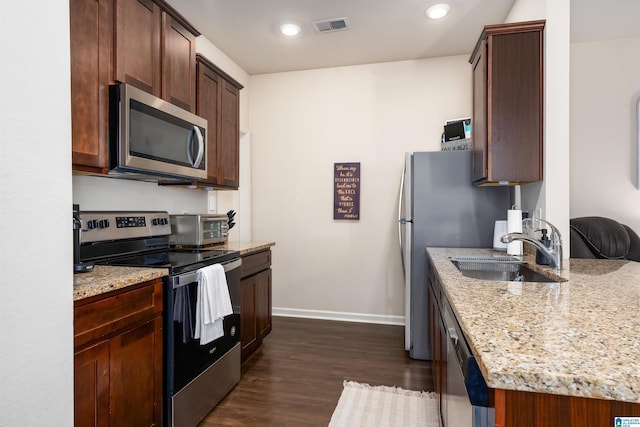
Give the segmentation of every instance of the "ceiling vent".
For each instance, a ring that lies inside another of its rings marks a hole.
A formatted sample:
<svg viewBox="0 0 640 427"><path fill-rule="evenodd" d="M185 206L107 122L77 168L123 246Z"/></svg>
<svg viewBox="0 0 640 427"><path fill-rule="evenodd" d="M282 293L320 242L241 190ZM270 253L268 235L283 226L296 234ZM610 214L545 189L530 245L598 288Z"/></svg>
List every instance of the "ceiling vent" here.
<svg viewBox="0 0 640 427"><path fill-rule="evenodd" d="M348 20L345 16L341 18L335 18L322 20L312 21L313 27L317 33L326 33L330 32L341 31L350 29Z"/></svg>

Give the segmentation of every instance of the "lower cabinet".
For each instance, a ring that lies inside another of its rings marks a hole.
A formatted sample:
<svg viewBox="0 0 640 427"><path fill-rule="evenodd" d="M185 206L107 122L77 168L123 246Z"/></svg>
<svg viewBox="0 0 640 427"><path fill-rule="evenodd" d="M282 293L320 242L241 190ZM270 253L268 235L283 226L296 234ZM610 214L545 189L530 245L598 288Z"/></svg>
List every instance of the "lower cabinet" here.
<svg viewBox="0 0 640 427"><path fill-rule="evenodd" d="M446 411L443 398L446 394L446 377L447 371L446 356L446 330L442 315L442 286L436 272L431 268L428 272L428 295L427 293L429 315L428 313L429 326L428 330L429 336L429 340L432 351L432 370L434 381L434 386L437 396L440 417Z"/></svg>
<svg viewBox="0 0 640 427"><path fill-rule="evenodd" d="M74 362L74 426L104 426L109 425L109 352L109 342L103 342L75 353Z"/></svg>
<svg viewBox="0 0 640 427"><path fill-rule="evenodd" d="M242 362L246 361L261 345L264 338L271 330L272 308L271 271L271 249L243 256L241 272L241 329Z"/></svg>
<svg viewBox="0 0 640 427"><path fill-rule="evenodd" d="M162 335L162 279L157 279L149 282L74 302L74 386L75 426L162 426L162 376L163 370Z"/></svg>

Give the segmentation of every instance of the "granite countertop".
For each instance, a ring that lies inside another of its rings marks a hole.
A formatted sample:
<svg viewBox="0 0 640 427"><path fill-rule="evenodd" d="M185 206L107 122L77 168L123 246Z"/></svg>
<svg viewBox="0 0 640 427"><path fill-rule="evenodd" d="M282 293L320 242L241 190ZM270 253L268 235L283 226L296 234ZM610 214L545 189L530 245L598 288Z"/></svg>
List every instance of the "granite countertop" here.
<svg viewBox="0 0 640 427"><path fill-rule="evenodd" d="M74 274L74 283L73 300L76 301L89 297L112 291L168 275L168 269L162 268L145 268L129 267L107 266L96 265L91 271L87 272Z"/></svg>
<svg viewBox="0 0 640 427"><path fill-rule="evenodd" d="M268 249L272 246L275 246L275 242L248 242L245 241L241 242L227 242L220 247L222 248L240 251L241 256L254 252L256 252Z"/></svg>
<svg viewBox="0 0 640 427"><path fill-rule="evenodd" d="M447 257L457 255L485 255L498 253L489 249L443 248L427 248L443 285L445 292L489 387L496 388L633 402L640 402L640 372L638 365L640 350L640 316L637 311L640 300L640 263L631 261L578 259L565 260L560 276L567 281L550 283L484 281L463 276ZM553 272L550 268L535 265L535 269L545 274ZM535 264L530 257L526 257L530 264Z"/></svg>
<svg viewBox="0 0 640 427"><path fill-rule="evenodd" d="M129 267L107 266L96 265L90 272L80 273L74 274L74 288L73 297L74 301L130 286L160 277L168 276L168 269L162 268L145 268ZM236 250L240 251L240 256L267 249L276 244L273 242L229 242L224 245L215 247L218 248Z"/></svg>

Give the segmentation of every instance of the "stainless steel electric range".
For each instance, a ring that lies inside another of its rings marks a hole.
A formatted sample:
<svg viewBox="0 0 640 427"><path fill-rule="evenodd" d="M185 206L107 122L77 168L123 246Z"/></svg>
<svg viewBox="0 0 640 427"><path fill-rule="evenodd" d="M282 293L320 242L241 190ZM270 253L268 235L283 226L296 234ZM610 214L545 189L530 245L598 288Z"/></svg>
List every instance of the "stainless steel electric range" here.
<svg viewBox="0 0 640 427"><path fill-rule="evenodd" d="M135 267L168 268L169 274L164 281L163 337L164 341L164 425L179 427L195 427L240 380L240 272L241 260L238 251L211 248L201 249L178 249L169 247L171 229L169 213L160 211L80 211L80 262ZM199 270L214 264L222 264L234 313L223 318L224 336L202 346L194 336Z"/></svg>

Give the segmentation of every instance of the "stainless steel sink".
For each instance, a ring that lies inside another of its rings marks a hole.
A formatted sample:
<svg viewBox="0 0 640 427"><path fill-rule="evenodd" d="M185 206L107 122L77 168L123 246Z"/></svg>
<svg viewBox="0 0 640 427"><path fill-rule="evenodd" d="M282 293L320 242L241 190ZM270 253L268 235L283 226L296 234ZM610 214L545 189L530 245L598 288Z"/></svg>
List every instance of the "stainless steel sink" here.
<svg viewBox="0 0 640 427"><path fill-rule="evenodd" d="M537 282L559 282L565 280L551 278L537 272L526 266L526 263L517 257L504 256L492 257L464 257L450 257L452 262L464 276L481 280L496 281Z"/></svg>

